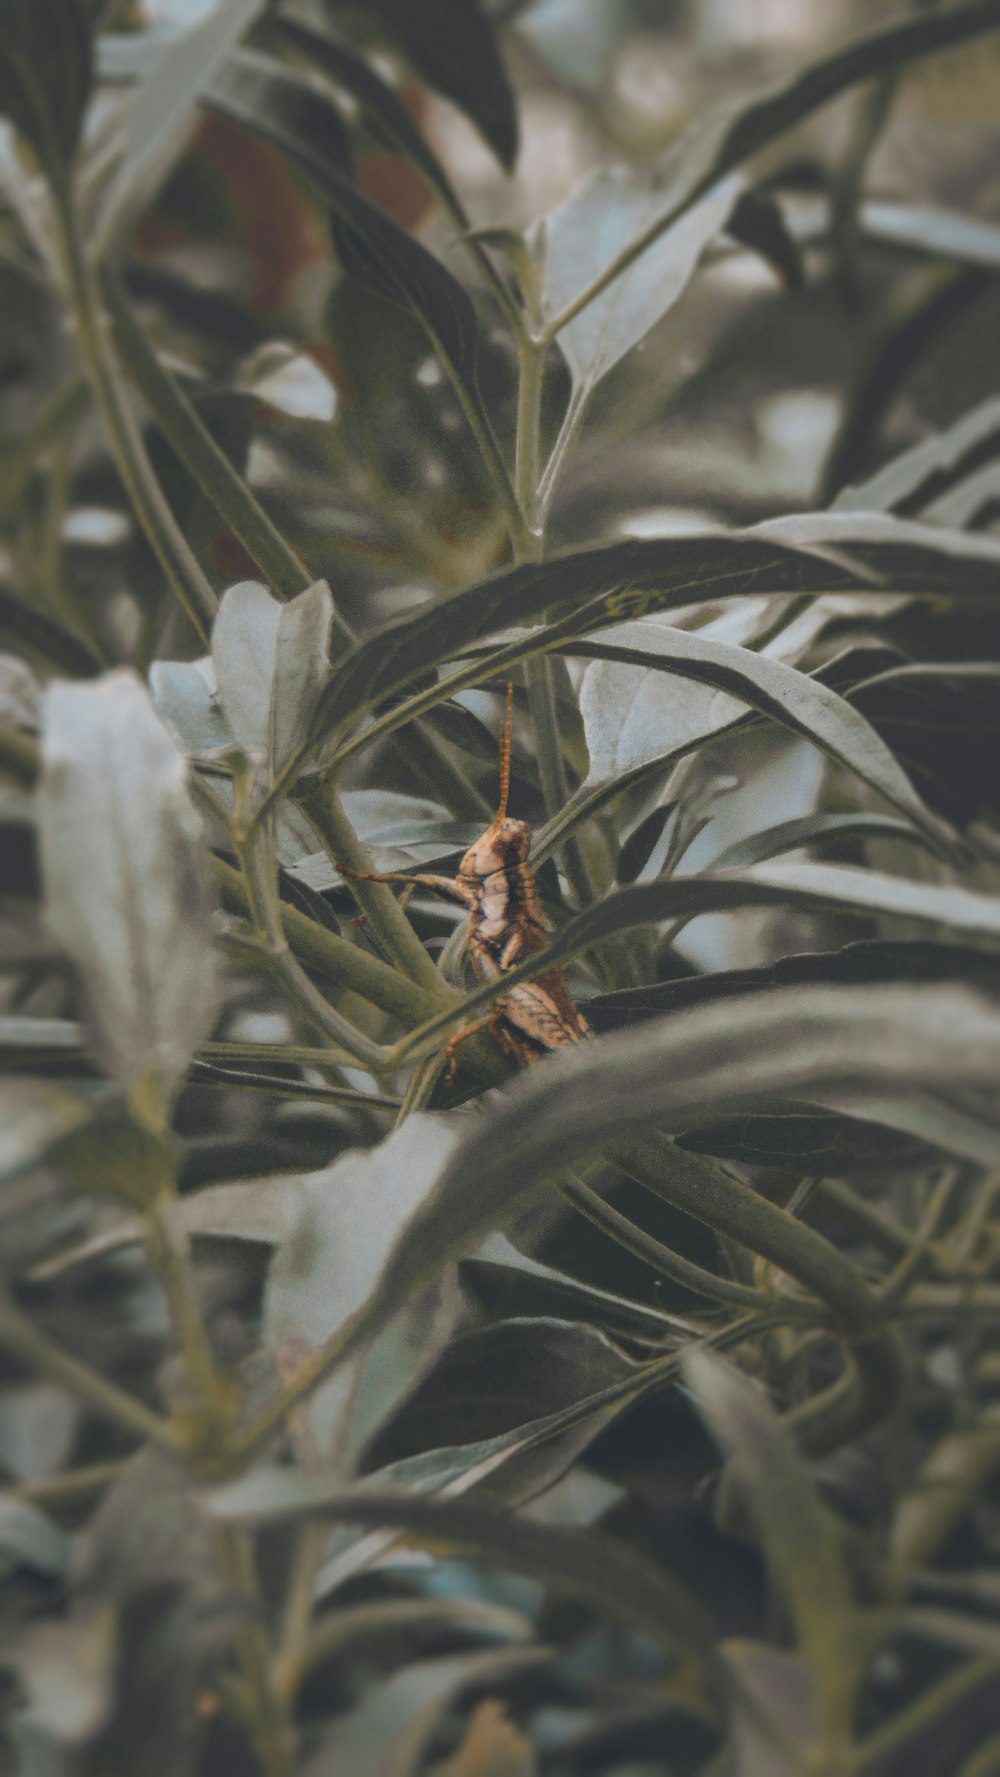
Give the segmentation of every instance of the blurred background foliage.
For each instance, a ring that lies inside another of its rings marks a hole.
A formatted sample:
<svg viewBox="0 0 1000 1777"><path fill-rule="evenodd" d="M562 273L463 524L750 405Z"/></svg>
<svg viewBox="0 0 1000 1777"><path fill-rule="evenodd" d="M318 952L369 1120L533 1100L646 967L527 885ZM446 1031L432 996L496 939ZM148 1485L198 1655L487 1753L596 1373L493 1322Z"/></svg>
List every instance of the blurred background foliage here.
<svg viewBox="0 0 1000 1777"><path fill-rule="evenodd" d="M998 1518L997 756L1000 722L997 531L1000 9L783 0L9 0L0 20L0 836L3 1273L0 1392L0 1772L46 1777L386 1777L848 1777L1000 1771ZM519 480L529 338L510 318L537 304L557 216L589 175L602 195L580 232L594 278L618 251L627 204L698 160L698 127L882 27L968 17L966 40L919 59L864 50L844 90L733 156L745 174L678 279L657 259L647 326L583 364L566 328L539 369L542 462L578 398L587 411L551 485L544 562L529 559L541 488ZM337 868L453 871L493 814L506 672L516 674L511 812L535 826L539 892L597 1041L520 1077L481 1035L449 1092L439 1063L466 989L452 909L418 895L404 922ZM584 611L546 677L521 672L523 625ZM488 644L513 650L448 695L440 681ZM345 1360L308 1398L301 1380L316 1353ZM387 734L395 706L424 691L422 718ZM316 757L340 746L333 813Z"/></svg>

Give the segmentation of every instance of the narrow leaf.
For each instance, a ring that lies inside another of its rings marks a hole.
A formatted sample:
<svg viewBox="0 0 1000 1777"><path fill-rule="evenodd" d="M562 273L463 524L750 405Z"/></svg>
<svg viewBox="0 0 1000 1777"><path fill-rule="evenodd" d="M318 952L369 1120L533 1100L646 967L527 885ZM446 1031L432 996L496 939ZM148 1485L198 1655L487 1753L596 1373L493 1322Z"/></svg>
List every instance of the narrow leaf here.
<svg viewBox="0 0 1000 1777"><path fill-rule="evenodd" d="M948 831L924 805L892 753L860 713L828 687L778 659L654 621L616 627L604 633L598 650L609 659L641 670L588 669L580 702L592 761L588 783L672 753L686 736L677 734L671 685L658 683L647 662L727 694L720 709L706 712L712 728L723 725L734 714L733 697L766 715L849 768L924 831L943 841ZM608 748L609 729L614 729L614 744Z"/></svg>
<svg viewBox="0 0 1000 1777"><path fill-rule="evenodd" d="M844 488L834 503L834 509L884 511L912 514L923 509L955 482L1000 453L1000 398L992 397L970 410L951 426L896 457L864 483Z"/></svg>
<svg viewBox="0 0 1000 1777"><path fill-rule="evenodd" d="M437 258L358 191L330 137L330 126L319 132L314 114L317 95L309 89L309 103L304 106L295 90L296 77L270 58L246 52L231 62L211 90L212 107L270 141L289 156L332 212L335 240L345 270L403 308L421 324L430 343L488 426L478 391L476 373L478 334L475 312L466 291ZM338 115L324 95L323 102L335 120Z"/></svg>
<svg viewBox="0 0 1000 1777"><path fill-rule="evenodd" d="M75 153L93 78L90 26L84 0L5 0L0 38L0 117L8 118L27 139L51 178L61 180Z"/></svg>
<svg viewBox="0 0 1000 1777"><path fill-rule="evenodd" d="M817 596L832 591L881 592L883 577L893 591L992 598L1000 565L1000 542L866 513L826 513L796 517L743 532L708 532L677 538L629 539L509 568L461 592L449 593L392 622L357 645L338 666L318 706L314 737L317 741L342 722L399 690L426 668L455 656L486 635L549 615L558 619L545 634L548 644L660 611L767 592Z"/></svg>
<svg viewBox="0 0 1000 1777"><path fill-rule="evenodd" d="M797 1641L831 1713L838 1712L842 1723L857 1674L857 1655L852 1650L854 1607L840 1540L791 1437L778 1418L760 1385L715 1353L697 1345L681 1355L682 1373L717 1444L728 1458L728 1469L746 1494L771 1575L785 1595L795 1622Z"/></svg>
<svg viewBox="0 0 1000 1777"><path fill-rule="evenodd" d="M218 0L217 4L193 26L166 42L140 80L129 112L124 155L105 200L101 231L112 234L149 198L183 142L191 124L194 106L224 65L225 60L261 10L264 0Z"/></svg>
<svg viewBox="0 0 1000 1777"><path fill-rule="evenodd" d="M408 0L372 0L372 7L399 40L419 75L467 114L508 171L515 160L518 142L515 101L496 42L495 30L479 0L423 0L418 12Z"/></svg>
<svg viewBox="0 0 1000 1777"><path fill-rule="evenodd" d="M631 1628L640 1629L670 1651L711 1662L715 1629L700 1601L669 1574L627 1546L592 1529L582 1531L498 1513L469 1504L376 1489L339 1490L326 1481L308 1482L282 1471L260 1470L209 1497L209 1508L221 1521L269 1524L319 1514L336 1522L397 1526L532 1576Z"/></svg>
<svg viewBox="0 0 1000 1777"><path fill-rule="evenodd" d="M177 1087L195 1047L207 1032L217 1002L206 850L188 793L184 761L154 711L145 688L130 671L119 670L90 685L57 684L47 692L39 818L47 922L79 970L92 1040L100 1060L140 1104L169 1094Z"/></svg>

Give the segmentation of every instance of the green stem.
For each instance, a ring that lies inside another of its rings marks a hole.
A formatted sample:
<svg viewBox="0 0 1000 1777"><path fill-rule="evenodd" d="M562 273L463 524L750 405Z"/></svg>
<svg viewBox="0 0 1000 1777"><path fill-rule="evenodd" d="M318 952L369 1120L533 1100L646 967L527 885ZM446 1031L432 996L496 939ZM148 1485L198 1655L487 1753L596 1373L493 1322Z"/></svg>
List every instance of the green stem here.
<svg viewBox="0 0 1000 1777"><path fill-rule="evenodd" d="M872 1735L855 1750L853 1771L862 1773L874 1766L881 1766L886 1759L913 1738L933 1726L965 1700L967 1696L1000 1674L1000 1660L994 1654L962 1664L929 1689L915 1702L899 1714L883 1728Z"/></svg>
<svg viewBox="0 0 1000 1777"><path fill-rule="evenodd" d="M561 1194L581 1214L624 1249L662 1275L690 1290L720 1303L744 1309L751 1308L766 1313L774 1307L773 1299L764 1292L718 1276L678 1254L647 1233L605 1201L599 1194L581 1180L569 1174L556 1181ZM802 1304L808 1313L809 1304Z"/></svg>
<svg viewBox="0 0 1000 1777"><path fill-rule="evenodd" d="M393 963L439 1005L457 1002L457 997L442 979L434 963L388 885L348 877L347 883L380 943ZM372 862L346 815L339 797L331 782L319 781L300 797L300 805L315 827L332 862L337 868L342 863L361 875L372 870Z"/></svg>
<svg viewBox="0 0 1000 1777"><path fill-rule="evenodd" d="M893 1329L880 1325L881 1307L876 1293L848 1258L813 1230L757 1194L710 1161L679 1148L665 1136L633 1138L611 1155L619 1166L658 1197L774 1264L826 1304L845 1345L849 1368L843 1377L789 1416L790 1425L805 1448L817 1453L842 1443L889 1410L903 1383L903 1363L899 1339Z"/></svg>
<svg viewBox="0 0 1000 1777"><path fill-rule="evenodd" d="M185 613L203 641L207 641L217 607L217 598L172 513L146 451L141 429L130 405L128 391L121 378L115 356L109 318L103 304L97 279L81 244L72 198L66 190L55 192L53 204L69 305L74 319L78 349L100 413L116 465L138 521Z"/></svg>
<svg viewBox="0 0 1000 1777"><path fill-rule="evenodd" d="M242 477L236 471L173 376L160 361L119 286L111 279L105 281L104 296L122 363L171 446L200 487L247 550L278 597L287 602L312 585L315 578L272 521ZM354 635L334 616L334 640L343 647L353 645Z"/></svg>
<svg viewBox="0 0 1000 1777"><path fill-rule="evenodd" d="M174 1431L166 1420L48 1339L9 1297L0 1297L0 1346L32 1369L49 1376L101 1417L128 1430L143 1441L151 1439L169 1449L175 1446Z"/></svg>
<svg viewBox="0 0 1000 1777"><path fill-rule="evenodd" d="M440 1004L440 994L432 995L393 968L286 903L281 904L281 923L294 955L305 966L345 990L352 990L381 1009L411 1024L430 1018ZM229 912L249 918L251 911L246 885L240 873L222 859L213 858L213 874L222 905ZM0 730L0 758L3 738Z"/></svg>
<svg viewBox="0 0 1000 1777"><path fill-rule="evenodd" d="M106 287L106 298L123 363L171 447L251 556L278 598L289 601L313 584L315 576L297 554L229 460L170 371L163 366L138 323L121 289L110 280ZM431 731L414 732L408 745L407 762L429 780L459 816L475 818L485 809L485 802L456 769L447 751ZM334 650L342 653L354 646L356 636L346 621L335 611L331 635Z"/></svg>
<svg viewBox="0 0 1000 1777"><path fill-rule="evenodd" d="M251 913L275 970L288 995L317 1029L357 1061L376 1072L383 1067L388 1050L368 1038L336 1010L315 986L293 956L284 929L271 856L265 856L265 846L271 837L266 827L239 850Z"/></svg>

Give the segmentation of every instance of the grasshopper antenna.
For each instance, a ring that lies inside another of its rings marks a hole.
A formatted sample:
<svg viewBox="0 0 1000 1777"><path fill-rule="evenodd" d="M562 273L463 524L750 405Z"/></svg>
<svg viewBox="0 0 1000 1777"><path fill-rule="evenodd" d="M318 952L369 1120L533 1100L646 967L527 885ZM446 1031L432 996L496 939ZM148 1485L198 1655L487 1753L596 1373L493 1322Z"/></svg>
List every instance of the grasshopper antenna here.
<svg viewBox="0 0 1000 1777"><path fill-rule="evenodd" d="M500 739L500 795L495 825L499 826L506 819L510 781L511 757L511 739L514 691L513 683L508 681L506 704L506 713Z"/></svg>

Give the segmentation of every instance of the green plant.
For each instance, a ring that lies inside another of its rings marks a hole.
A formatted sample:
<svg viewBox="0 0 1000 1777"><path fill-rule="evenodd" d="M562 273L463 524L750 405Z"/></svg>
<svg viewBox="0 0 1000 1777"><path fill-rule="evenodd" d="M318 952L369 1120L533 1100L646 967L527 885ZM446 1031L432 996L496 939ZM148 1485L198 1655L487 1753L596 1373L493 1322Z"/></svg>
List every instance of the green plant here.
<svg viewBox="0 0 1000 1777"><path fill-rule="evenodd" d="M981 1777L1000 1760L993 1483L998 1469L997 792L997 396L988 390L906 449L881 442L897 394L929 353L948 367L963 327L991 340L997 231L982 220L865 198L865 168L908 65L1000 30L994 0L905 17L683 131L656 172L600 170L527 231L476 222L421 122L428 88L460 104L502 165L514 161L518 116L496 19L463 2L226 0L166 39L123 4L8 0L0 26L0 275L10 319L3 368L0 764L4 774L4 1274L0 1316L6 1766L36 1777L194 1773L625 1772L876 1777L912 1764ZM690 499L720 521L665 525L651 463L700 405L734 424L739 326L763 313L777 333L816 291L815 351L862 284L863 342L824 455L828 502L784 516L781 486ZM535 824L532 859L552 941L495 982L472 979L453 914L363 873L450 872L494 812L498 737L509 678L516 694L511 813ZM485 1030L462 1046L455 1090L442 1079L448 1039L553 963L561 966L595 1036L518 1074ZM831 101L875 81L879 92L818 198L763 154ZM706 264L737 252L768 269L706 320L681 302ZM368 196L374 149L427 209L429 245ZM261 257L231 145L251 143L274 234ZM677 321L705 345L691 389L662 400Z"/></svg>

